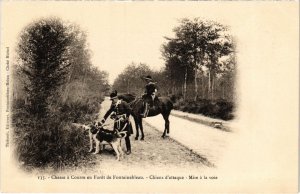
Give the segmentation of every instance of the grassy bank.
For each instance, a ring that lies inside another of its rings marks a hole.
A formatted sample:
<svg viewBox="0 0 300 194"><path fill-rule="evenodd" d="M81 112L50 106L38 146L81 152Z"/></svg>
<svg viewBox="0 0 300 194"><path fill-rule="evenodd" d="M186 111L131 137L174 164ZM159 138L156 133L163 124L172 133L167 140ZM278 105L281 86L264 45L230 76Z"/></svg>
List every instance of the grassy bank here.
<svg viewBox="0 0 300 194"><path fill-rule="evenodd" d="M233 114L235 107L233 102L229 102L222 99L216 100L198 99L197 101L191 100L175 99L177 98L173 97L173 101L175 101L174 105L174 109L177 110L190 113L199 114L213 118L215 118L225 120L231 120L234 118L234 114Z"/></svg>

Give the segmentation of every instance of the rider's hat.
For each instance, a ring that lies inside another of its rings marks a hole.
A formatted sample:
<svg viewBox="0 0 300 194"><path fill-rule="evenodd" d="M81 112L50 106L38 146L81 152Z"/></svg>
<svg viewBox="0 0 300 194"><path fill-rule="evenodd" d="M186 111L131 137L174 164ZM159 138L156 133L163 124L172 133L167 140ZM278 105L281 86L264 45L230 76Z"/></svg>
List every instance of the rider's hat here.
<svg viewBox="0 0 300 194"><path fill-rule="evenodd" d="M152 77L149 75L144 78L144 79L148 81L152 81Z"/></svg>
<svg viewBox="0 0 300 194"><path fill-rule="evenodd" d="M117 98L117 91L116 90L114 91L110 94L110 100Z"/></svg>

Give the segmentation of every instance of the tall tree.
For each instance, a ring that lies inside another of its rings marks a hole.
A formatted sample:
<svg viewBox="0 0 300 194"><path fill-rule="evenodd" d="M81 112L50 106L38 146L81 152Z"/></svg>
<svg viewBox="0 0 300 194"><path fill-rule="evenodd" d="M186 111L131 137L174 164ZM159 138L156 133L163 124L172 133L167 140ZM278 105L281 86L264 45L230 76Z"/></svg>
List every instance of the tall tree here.
<svg viewBox="0 0 300 194"><path fill-rule="evenodd" d="M89 122L95 119L100 107L100 104L103 99L103 94L109 87L107 79L108 74L91 66L89 51L87 48L85 33L80 30L78 26L68 23L56 18L48 18L35 21L27 26L21 33L17 52L18 58L14 72L18 72L18 76L14 73L15 79L19 81L14 83L14 94L20 94L15 96L14 101L13 118L18 121L13 123L14 127L16 142L23 142L16 146L17 153L18 158L27 165L34 166L43 166L49 164L57 169L62 167L66 164L76 163L80 160L81 156L86 156L86 152L81 148L85 141L79 134L77 129L70 127L69 122ZM23 102L25 94L28 98L28 103L22 104L18 102Z"/></svg>
<svg viewBox="0 0 300 194"><path fill-rule="evenodd" d="M185 19L181 20L180 24L178 27L174 28L175 35L177 38L177 42L182 45L180 46L182 49L180 53L185 58L187 65L191 66L194 70L194 72L195 98L196 98L198 94L197 73L199 66L200 62L204 52L203 45L200 44L204 42L202 39L205 37L201 36L203 29L201 25L201 21L200 20L199 22L197 18L192 21L193 20Z"/></svg>
<svg viewBox="0 0 300 194"><path fill-rule="evenodd" d="M175 38L167 38L168 42L163 47L163 55L166 60L166 65L170 65L169 64L172 58L176 57L180 63L186 67L185 76L185 80L187 76L187 68L190 67L193 69L194 73L192 76L194 80L194 98L196 101L198 94L198 83L197 79L199 74L199 70L202 71L202 67L206 66L208 70L208 85L210 96L213 97L213 81L220 67L220 60L224 56L229 55L232 51L232 43L231 38L228 34L226 27L216 22L210 21L200 20L198 17L192 20L188 19L181 19L179 26L174 28ZM184 87L186 93L186 81Z"/></svg>
<svg viewBox="0 0 300 194"><path fill-rule="evenodd" d="M222 66L222 62L224 59L224 57L230 55L234 50L232 41L232 37L228 34L228 28L222 25L211 21L207 23L210 28L209 28L207 36L208 38L206 52L207 61L206 65L208 69L209 77L209 89L210 97L214 99L214 80L217 74L223 70L221 70Z"/></svg>
<svg viewBox="0 0 300 194"><path fill-rule="evenodd" d="M166 69L169 73L171 79L176 82L181 82L182 78L183 78L183 84L182 88L183 88L182 92L184 99L186 98L187 88L187 83L192 79L193 75L190 70L194 69L189 60L188 50L187 46L182 39L177 38L173 39L169 38L165 38L169 41L163 45L162 48L162 54L166 62Z"/></svg>
<svg viewBox="0 0 300 194"><path fill-rule="evenodd" d="M26 76L25 86L25 90L28 95L29 107L28 111L38 118L45 116L48 111L47 106L55 99L54 97L57 92L59 87L63 84L68 72L68 68L70 65L70 61L68 58L68 54L70 50L70 46L73 39L72 34L70 34L66 25L60 20L56 18L51 18L49 19L42 19L35 22L25 28L22 33L18 46L19 65L21 72Z"/></svg>

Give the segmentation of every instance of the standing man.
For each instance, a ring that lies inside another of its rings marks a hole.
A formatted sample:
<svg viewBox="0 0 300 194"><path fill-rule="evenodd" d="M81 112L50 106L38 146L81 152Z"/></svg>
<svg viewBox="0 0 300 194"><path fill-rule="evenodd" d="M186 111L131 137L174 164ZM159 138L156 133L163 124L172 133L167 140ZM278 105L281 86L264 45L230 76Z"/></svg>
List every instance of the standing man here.
<svg viewBox="0 0 300 194"><path fill-rule="evenodd" d="M118 99L117 92L116 90L110 94L110 99L112 102L110 109L108 110L101 121L101 124L104 124L109 115L111 115L111 118L115 121L114 126L114 130L116 130L119 132L123 131L127 132L127 134L125 138L126 148L127 149L126 153L128 156L131 152L131 150L130 135L134 133L133 132L131 124L129 120L129 116L130 116L132 110L128 104L124 101L120 99Z"/></svg>
<svg viewBox="0 0 300 194"><path fill-rule="evenodd" d="M145 87L145 92L142 97L145 103L144 113L142 113L142 115L145 119L147 117L149 110L149 103L151 108L154 104L154 99L155 101L157 91L156 82L153 81L151 76L149 75L143 78L147 83Z"/></svg>

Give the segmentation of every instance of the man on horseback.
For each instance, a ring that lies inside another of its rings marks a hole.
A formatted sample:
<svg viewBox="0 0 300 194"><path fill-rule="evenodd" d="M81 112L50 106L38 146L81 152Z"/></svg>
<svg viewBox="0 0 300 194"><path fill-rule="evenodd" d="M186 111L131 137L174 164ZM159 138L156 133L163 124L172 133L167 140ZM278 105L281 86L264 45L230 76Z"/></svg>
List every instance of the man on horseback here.
<svg viewBox="0 0 300 194"><path fill-rule="evenodd" d="M130 154L131 152L130 135L134 133L133 132L131 124L129 120L129 117L132 111L132 110L128 104L117 96L117 91L115 91L110 94L110 99L112 102L110 109L108 110L101 121L102 126L104 124L109 115L111 115L111 117L114 121L114 129L118 132L124 131L127 132L125 139L126 146L127 150L126 154Z"/></svg>
<svg viewBox="0 0 300 194"><path fill-rule="evenodd" d="M145 87L145 92L142 96L143 100L144 100L145 104L144 112L140 115L143 116L145 118L147 117L149 110L149 104L151 108L152 106L153 108L154 102L157 98L156 94L157 92L156 82L153 81L151 76L149 75L143 78L147 83Z"/></svg>

